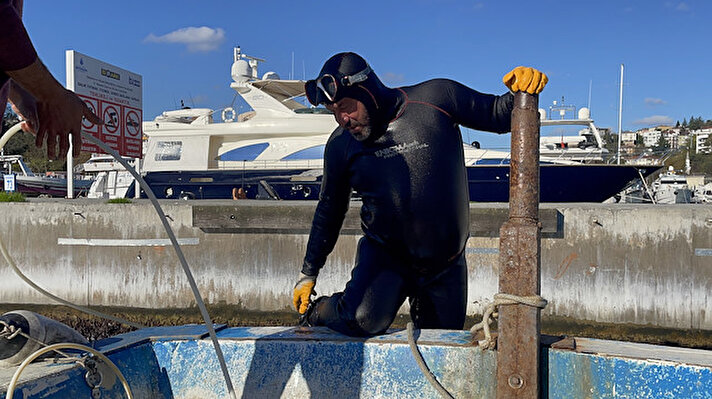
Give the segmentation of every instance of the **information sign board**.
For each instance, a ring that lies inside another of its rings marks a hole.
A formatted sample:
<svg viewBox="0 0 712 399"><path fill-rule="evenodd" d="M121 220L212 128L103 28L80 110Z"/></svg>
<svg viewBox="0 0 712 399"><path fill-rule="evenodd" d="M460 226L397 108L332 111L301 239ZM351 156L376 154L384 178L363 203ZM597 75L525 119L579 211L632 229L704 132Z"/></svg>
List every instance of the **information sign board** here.
<svg viewBox="0 0 712 399"><path fill-rule="evenodd" d="M118 151L121 155L138 158L142 156L142 76L72 50L67 50L66 55L67 79L67 88L75 92L98 115L103 119L104 125L96 125L84 120L82 124L83 131L90 133ZM96 146L85 141L82 145L82 151L103 152Z"/></svg>
<svg viewBox="0 0 712 399"><path fill-rule="evenodd" d="M3 177L4 187L4 191L11 192L12 192L16 191L16 175L14 174L4 174Z"/></svg>

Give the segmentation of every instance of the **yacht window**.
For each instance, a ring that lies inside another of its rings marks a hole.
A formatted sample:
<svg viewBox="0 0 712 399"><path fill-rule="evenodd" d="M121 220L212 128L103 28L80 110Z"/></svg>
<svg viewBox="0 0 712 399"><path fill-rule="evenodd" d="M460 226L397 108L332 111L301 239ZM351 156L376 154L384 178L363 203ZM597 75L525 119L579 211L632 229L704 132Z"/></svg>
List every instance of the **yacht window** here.
<svg viewBox="0 0 712 399"><path fill-rule="evenodd" d="M307 148L293 153L282 158L282 160L296 160L319 159L323 159L324 149L325 151L325 145L319 145L313 147Z"/></svg>
<svg viewBox="0 0 712 399"><path fill-rule="evenodd" d="M480 159L475 162L476 165L505 165L510 163L510 159Z"/></svg>
<svg viewBox="0 0 712 399"><path fill-rule="evenodd" d="M155 156L155 161L167 161L180 160L182 151L182 141L159 141L157 144L157 148Z"/></svg>
<svg viewBox="0 0 712 399"><path fill-rule="evenodd" d="M219 158L220 161L252 161L256 159L269 145L269 143L258 143L260 144L255 144L237 148L226 152L220 155Z"/></svg>

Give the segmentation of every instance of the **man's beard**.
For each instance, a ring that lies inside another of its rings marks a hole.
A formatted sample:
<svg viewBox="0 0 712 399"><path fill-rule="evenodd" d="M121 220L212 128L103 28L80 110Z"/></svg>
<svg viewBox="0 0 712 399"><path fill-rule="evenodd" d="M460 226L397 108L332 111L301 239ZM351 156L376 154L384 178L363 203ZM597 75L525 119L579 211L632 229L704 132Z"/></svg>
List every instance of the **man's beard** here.
<svg viewBox="0 0 712 399"><path fill-rule="evenodd" d="M366 140L370 137L373 130L371 123L370 115L367 113L363 115L361 120L356 121L356 126L360 127L360 131L357 132L351 129L351 120L346 127L354 138L358 141L362 142Z"/></svg>
<svg viewBox="0 0 712 399"><path fill-rule="evenodd" d="M370 136L372 132L372 127L369 125L365 125L361 126L361 131L357 132L350 130L349 131L354 138L358 141L363 141L367 140Z"/></svg>

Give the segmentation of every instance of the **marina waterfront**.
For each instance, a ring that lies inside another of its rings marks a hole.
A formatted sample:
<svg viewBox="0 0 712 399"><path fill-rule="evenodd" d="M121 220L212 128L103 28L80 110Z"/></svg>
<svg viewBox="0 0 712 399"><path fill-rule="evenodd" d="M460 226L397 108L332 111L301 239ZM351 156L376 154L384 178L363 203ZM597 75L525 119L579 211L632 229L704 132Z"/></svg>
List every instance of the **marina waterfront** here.
<svg viewBox="0 0 712 399"><path fill-rule="evenodd" d="M711 379L709 353L712 341L709 264L712 253L712 207L697 205L546 204L538 211L542 230L542 294L550 303L542 312L541 396L552 398L599 397L706 397ZM367 339L346 337L323 328L298 328L289 308L291 283L303 252L315 202L203 201L163 201L163 206L216 321L215 328L238 394L254 392L282 398L333 397L439 397L416 365L403 326L408 319L403 314L387 334ZM118 335L116 325L98 322L50 305L51 301L34 293L6 267L0 273L0 302L30 304L37 311L64 312L91 339L111 336L92 344L121 369L137 397L193 398L226 396L226 391L204 326L185 323L200 323L185 280L147 201L115 205L98 200L33 200L29 202L0 204L0 223L8 227L2 237L23 272L42 287L63 298L150 325L177 325L173 327L146 328ZM468 331L424 330L417 332L418 347L431 372L456 397L495 397L496 354L473 343L482 338ZM495 292L498 269L498 230L507 217L507 204L471 204L470 240L466 249L469 267L468 328ZM44 362L28 366L17 392L33 399L51 391L83 396L88 390L83 368ZM335 252L317 288L322 293L339 290L348 277L359 232L357 202L353 202ZM101 388L106 397L123 397L119 383L108 383ZM0 368L0 381L9 381L13 368ZM623 342L640 340L669 346Z"/></svg>
<svg viewBox="0 0 712 399"><path fill-rule="evenodd" d="M707 294L712 288L712 208L704 205L568 204L546 204L541 206L542 242L542 294L550 303L541 315L571 321L594 322L697 331L712 331L712 301ZM64 299L81 305L147 309L174 309L195 306L194 300L150 204L140 199L128 204L108 204L100 200L68 200L34 199L26 203L0 203L0 223L6 227L3 240L22 271L43 288ZM290 290L302 259L315 202L233 201L203 201L163 201L164 208L194 272L206 304L233 306L247 312L290 312ZM468 316L480 315L497 287L499 229L507 214L507 204L472 204L470 235L466 250L469 270ZM353 202L335 250L323 271L317 291L322 295L340 290L348 279L360 230L358 218L359 203ZM7 266L0 271L0 303L54 304L21 281Z"/></svg>

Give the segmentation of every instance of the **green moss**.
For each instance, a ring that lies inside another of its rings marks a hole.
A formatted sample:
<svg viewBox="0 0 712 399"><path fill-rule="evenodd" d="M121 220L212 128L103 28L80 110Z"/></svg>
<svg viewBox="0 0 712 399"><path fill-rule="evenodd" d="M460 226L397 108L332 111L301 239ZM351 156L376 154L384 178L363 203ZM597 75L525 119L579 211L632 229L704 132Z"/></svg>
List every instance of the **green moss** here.
<svg viewBox="0 0 712 399"><path fill-rule="evenodd" d="M26 200L25 196L21 193L17 192L7 192L3 191L1 192L0 193L0 202L25 202Z"/></svg>
<svg viewBox="0 0 712 399"><path fill-rule="evenodd" d="M131 199L125 198L116 198L112 199L108 199L107 203L112 204L112 203L125 204L132 203Z"/></svg>

